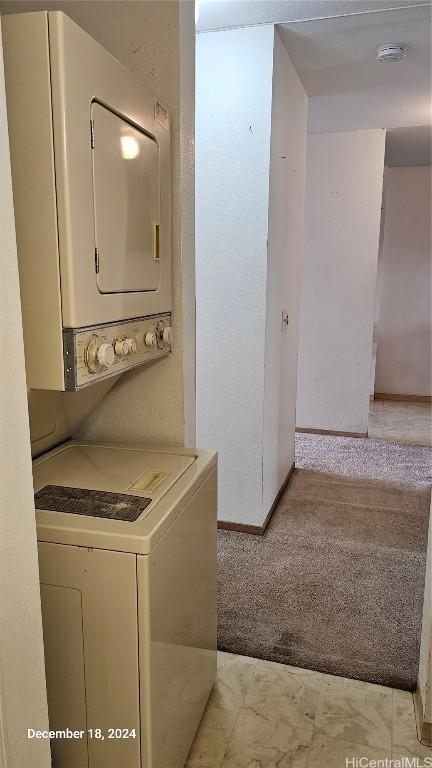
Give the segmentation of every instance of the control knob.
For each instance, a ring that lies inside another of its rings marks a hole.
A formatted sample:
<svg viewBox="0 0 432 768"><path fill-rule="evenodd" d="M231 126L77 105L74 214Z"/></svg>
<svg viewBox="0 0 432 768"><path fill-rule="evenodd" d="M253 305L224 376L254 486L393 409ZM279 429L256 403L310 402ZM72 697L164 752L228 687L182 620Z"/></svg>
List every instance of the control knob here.
<svg viewBox="0 0 432 768"><path fill-rule="evenodd" d="M163 330L162 337L164 345L169 346L171 346L173 341L173 328L169 326L165 326Z"/></svg>
<svg viewBox="0 0 432 768"><path fill-rule="evenodd" d="M125 354L135 354L137 350L137 344L136 339L132 338L126 338L124 341L124 345L126 346L126 350Z"/></svg>
<svg viewBox="0 0 432 768"><path fill-rule="evenodd" d="M106 343L102 343L97 349L96 353L96 357L97 361L102 368L107 368L113 365L115 358L115 353L112 344Z"/></svg>
<svg viewBox="0 0 432 768"><path fill-rule="evenodd" d="M128 354L129 349L127 343L126 345L126 340L118 340L114 342L114 347L115 355L118 357L122 357Z"/></svg>
<svg viewBox="0 0 432 768"><path fill-rule="evenodd" d="M156 331L154 327L151 327L145 334L144 338L144 342L147 347L152 347L157 346L157 338Z"/></svg>

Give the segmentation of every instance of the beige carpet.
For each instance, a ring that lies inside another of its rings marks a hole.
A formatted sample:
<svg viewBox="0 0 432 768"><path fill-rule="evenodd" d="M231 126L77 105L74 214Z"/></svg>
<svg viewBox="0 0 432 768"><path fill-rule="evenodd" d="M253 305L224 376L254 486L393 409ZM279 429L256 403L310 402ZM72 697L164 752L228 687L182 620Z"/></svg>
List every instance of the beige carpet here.
<svg viewBox="0 0 432 768"><path fill-rule="evenodd" d="M387 443L382 441L301 434L297 437L296 471L263 537L225 531L219 531L219 595L218 599L219 649L401 688L415 689L417 675L425 565L431 472L431 453L429 448Z"/></svg>

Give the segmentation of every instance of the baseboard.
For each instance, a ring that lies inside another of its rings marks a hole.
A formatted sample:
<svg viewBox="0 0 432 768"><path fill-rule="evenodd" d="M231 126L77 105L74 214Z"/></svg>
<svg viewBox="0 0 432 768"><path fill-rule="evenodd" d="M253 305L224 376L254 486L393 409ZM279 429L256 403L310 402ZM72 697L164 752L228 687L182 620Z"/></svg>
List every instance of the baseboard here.
<svg viewBox="0 0 432 768"><path fill-rule="evenodd" d="M420 741L427 746L432 747L432 723L424 720L423 711L423 706L421 696L418 688L413 694L417 731L417 735Z"/></svg>
<svg viewBox="0 0 432 768"><path fill-rule="evenodd" d="M264 531L262 526L250 524L237 523L233 522L225 521L218 521L217 525L218 529L250 534L257 535L263 535Z"/></svg>
<svg viewBox="0 0 432 768"><path fill-rule="evenodd" d="M401 401L410 402L415 402L432 403L432 396L395 394L383 393L374 393L373 399L376 400Z"/></svg>
<svg viewBox="0 0 432 768"><path fill-rule="evenodd" d="M260 525L247 524L224 521L218 521L218 528L220 529L262 536L266 529L279 501L289 482L295 470L295 464L293 463L286 476L263 523Z"/></svg>
<svg viewBox="0 0 432 768"><path fill-rule="evenodd" d="M296 432L301 433L317 434L331 436L353 437L358 438L367 438L368 434L367 431L363 432L357 432L343 431L331 430L308 428L304 428L296 427Z"/></svg>

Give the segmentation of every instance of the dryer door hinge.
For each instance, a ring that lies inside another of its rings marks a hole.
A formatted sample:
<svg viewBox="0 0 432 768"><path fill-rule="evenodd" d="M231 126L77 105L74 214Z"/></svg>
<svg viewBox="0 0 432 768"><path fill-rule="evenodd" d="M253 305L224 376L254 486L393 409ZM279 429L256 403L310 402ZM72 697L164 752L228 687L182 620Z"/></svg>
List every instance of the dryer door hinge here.
<svg viewBox="0 0 432 768"><path fill-rule="evenodd" d="M98 248L95 248L95 271L97 275L99 272L100 267L99 254Z"/></svg>
<svg viewBox="0 0 432 768"><path fill-rule="evenodd" d="M90 121L90 132L91 144L91 148L94 149L95 145L94 125L94 121L92 118Z"/></svg>

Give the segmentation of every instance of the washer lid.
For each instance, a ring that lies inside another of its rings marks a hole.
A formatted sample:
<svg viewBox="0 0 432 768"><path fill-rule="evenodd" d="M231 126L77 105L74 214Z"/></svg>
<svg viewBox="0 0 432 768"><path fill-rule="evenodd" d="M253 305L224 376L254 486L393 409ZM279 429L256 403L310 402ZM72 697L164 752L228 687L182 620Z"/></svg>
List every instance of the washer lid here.
<svg viewBox="0 0 432 768"><path fill-rule="evenodd" d="M216 486L215 471L217 464L217 454L206 451L172 447L164 448L157 446L113 444L95 444L83 442L69 442L34 460L33 465L34 487L36 493L46 486L53 485L68 488L71 495L78 488L115 493L152 500L134 522L119 520L117 516L101 517L90 515L70 514L39 508L36 515L38 540L51 543L98 548L144 555L150 554L158 545L165 533L201 488L206 488L202 503L216 503ZM168 473L162 479L159 473ZM150 491L141 489L150 487Z"/></svg>
<svg viewBox="0 0 432 768"><path fill-rule="evenodd" d="M50 485L127 494L149 498L154 502L161 498L178 479L196 460L196 456L136 449L128 447L122 448L106 446L69 444L62 450L35 464L33 472L35 494L45 486Z"/></svg>

